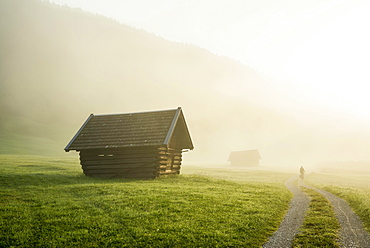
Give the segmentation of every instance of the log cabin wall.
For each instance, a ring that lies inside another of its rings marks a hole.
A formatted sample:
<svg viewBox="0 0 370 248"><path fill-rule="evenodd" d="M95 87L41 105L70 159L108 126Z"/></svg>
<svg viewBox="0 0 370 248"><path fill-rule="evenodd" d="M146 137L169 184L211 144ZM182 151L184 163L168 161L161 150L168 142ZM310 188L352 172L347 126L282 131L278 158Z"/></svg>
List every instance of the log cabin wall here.
<svg viewBox="0 0 370 248"><path fill-rule="evenodd" d="M172 149L162 148L162 149L161 153L165 153L164 155L162 154L160 156L159 167L158 176L162 176L180 174L182 158L182 151L177 149Z"/></svg>
<svg viewBox="0 0 370 248"><path fill-rule="evenodd" d="M163 146L164 147L142 147L118 149L100 149L80 150L80 162L85 176L113 178L133 178L152 179L161 176L180 174L182 155L181 150L175 149L169 149Z"/></svg>

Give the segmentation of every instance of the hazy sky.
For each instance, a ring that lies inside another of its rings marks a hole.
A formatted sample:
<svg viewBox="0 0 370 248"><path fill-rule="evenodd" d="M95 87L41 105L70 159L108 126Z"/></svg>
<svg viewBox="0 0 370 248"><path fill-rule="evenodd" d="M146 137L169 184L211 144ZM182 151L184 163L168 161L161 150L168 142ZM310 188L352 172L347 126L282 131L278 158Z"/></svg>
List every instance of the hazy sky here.
<svg viewBox="0 0 370 248"><path fill-rule="evenodd" d="M369 30L370 18L370 0L285 0L281 1L271 0L49 0L52 2L86 10L113 18L122 23L136 27L170 40L193 44L208 49L214 53L232 57L274 79L272 86L297 101L353 114L360 118L370 119L370 99L369 95L370 83L370 34Z"/></svg>

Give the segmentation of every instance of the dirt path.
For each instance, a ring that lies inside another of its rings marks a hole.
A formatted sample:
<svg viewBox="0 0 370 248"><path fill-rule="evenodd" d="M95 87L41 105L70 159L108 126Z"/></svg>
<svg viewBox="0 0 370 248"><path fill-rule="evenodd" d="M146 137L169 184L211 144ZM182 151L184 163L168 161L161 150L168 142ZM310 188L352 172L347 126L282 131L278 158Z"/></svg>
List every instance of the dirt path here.
<svg viewBox="0 0 370 248"><path fill-rule="evenodd" d="M305 214L308 208L310 201L309 197L302 192L293 184L297 179L299 185L315 190L327 198L332 204L341 227L340 232L340 239L341 247L348 248L363 248L370 247L370 236L364 228L361 221L344 200L328 192L311 187L305 184L297 175L290 178L285 184L288 189L295 195L290 203L290 207L279 228L270 238L268 242L262 247L267 248L279 248L283 247L286 248L291 247L294 237L299 231L299 229L303 222Z"/></svg>
<svg viewBox="0 0 370 248"><path fill-rule="evenodd" d="M340 232L340 242L342 247L349 248L359 248L370 247L370 236L364 228L362 222L356 214L352 210L346 201L326 191L317 189L309 186L304 183L301 180L299 184L305 187L310 188L315 190L327 198L331 203L336 214L339 223L341 227Z"/></svg>
<svg viewBox="0 0 370 248"><path fill-rule="evenodd" d="M299 231L299 229L303 222L305 214L308 208L310 201L309 197L305 194L299 190L299 188L294 185L294 181L298 180L298 176L292 176L285 184L286 186L294 195L287 213L279 227L279 229L271 236L269 240L263 247L266 248L272 248L291 247L294 237Z"/></svg>

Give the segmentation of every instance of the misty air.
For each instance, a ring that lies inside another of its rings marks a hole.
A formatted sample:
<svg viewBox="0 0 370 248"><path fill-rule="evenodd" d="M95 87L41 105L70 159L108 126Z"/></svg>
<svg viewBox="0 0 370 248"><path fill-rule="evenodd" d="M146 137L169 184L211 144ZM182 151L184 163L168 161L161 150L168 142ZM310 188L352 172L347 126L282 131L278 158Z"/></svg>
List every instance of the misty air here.
<svg viewBox="0 0 370 248"><path fill-rule="evenodd" d="M75 0L0 0L0 172L0 204L1 220L0 247L370 247L370 101L368 96L370 41L367 25L370 21L370 3L359 0L329 1L301 1L183 0L177 1L157 0L119 1Z"/></svg>

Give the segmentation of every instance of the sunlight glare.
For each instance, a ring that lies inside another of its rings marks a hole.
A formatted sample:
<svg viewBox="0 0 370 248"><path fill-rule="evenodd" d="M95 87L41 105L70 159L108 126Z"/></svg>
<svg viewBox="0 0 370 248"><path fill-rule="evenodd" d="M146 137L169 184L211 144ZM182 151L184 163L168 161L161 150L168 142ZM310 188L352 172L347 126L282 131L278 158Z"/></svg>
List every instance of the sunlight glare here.
<svg viewBox="0 0 370 248"><path fill-rule="evenodd" d="M370 16L367 14L370 10L370 4L364 8L358 9L324 27L314 36L299 48L296 53L291 56L285 68L285 73L291 76L293 80L301 82L304 86L313 90L318 94L312 95L313 100L317 103L349 113L362 118L370 118L370 98L368 97L370 77L368 70L370 66L370 35L367 31L367 24L370 23Z"/></svg>

